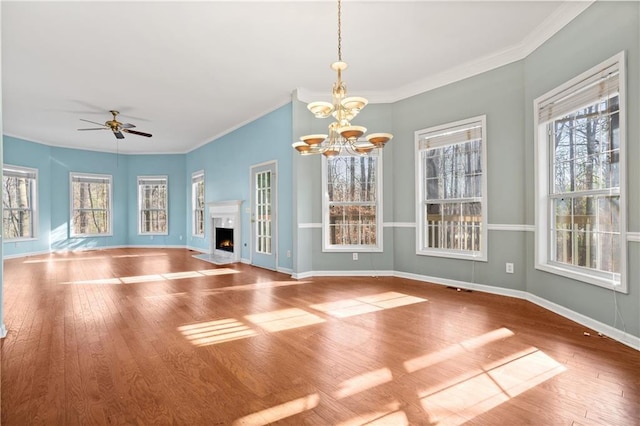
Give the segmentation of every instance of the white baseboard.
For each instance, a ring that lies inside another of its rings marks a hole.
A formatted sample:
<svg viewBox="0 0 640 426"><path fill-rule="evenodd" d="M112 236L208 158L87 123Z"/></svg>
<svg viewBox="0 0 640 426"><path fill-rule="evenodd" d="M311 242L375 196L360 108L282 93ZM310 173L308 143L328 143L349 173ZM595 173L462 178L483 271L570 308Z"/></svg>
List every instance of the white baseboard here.
<svg viewBox="0 0 640 426"><path fill-rule="evenodd" d="M5 338L7 334L7 330L4 324L0 324L0 338Z"/></svg>
<svg viewBox="0 0 640 426"><path fill-rule="evenodd" d="M290 275L292 275L293 271L292 269L288 268L281 267L277 267L276 271L282 273Z"/></svg>
<svg viewBox="0 0 640 426"><path fill-rule="evenodd" d="M304 279L314 277L324 277L341 276L345 277L354 276L366 276L370 277L387 276L394 276L396 272L392 271L384 271L380 270L372 271L352 270L350 271L316 271L299 274L292 274L292 278L297 279Z"/></svg>

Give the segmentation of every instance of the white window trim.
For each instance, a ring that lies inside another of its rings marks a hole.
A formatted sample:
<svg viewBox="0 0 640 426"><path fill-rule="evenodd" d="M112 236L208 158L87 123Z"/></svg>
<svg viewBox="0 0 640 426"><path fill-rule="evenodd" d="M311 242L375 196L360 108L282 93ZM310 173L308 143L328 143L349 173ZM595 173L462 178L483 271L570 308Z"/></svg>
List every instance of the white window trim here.
<svg viewBox="0 0 640 426"><path fill-rule="evenodd" d="M39 221L38 199L39 195L38 188L38 169L19 166L4 164L2 169L14 170L19 172L35 174L34 183L30 196L31 196L32 228L32 235L28 237L8 238L2 240L5 242L20 242L33 241L38 239Z"/></svg>
<svg viewBox="0 0 640 426"><path fill-rule="evenodd" d="M626 168L626 76L625 55L623 51L554 89L535 99L533 107L534 119L535 223L535 268L540 270L628 294L627 273L627 256L626 179L627 175ZM620 227L620 282L616 281L613 275L610 279L590 273L589 269L573 267L550 261L549 244L551 219L550 215L549 200L550 191L549 168L551 157L547 140L547 123L540 123L538 115L539 106L543 101L597 73L604 68L617 64L619 71L619 117L620 147L620 213L619 217Z"/></svg>
<svg viewBox="0 0 640 426"><path fill-rule="evenodd" d="M69 187L70 192L69 196L70 210L70 219L69 223L70 235L72 237L109 237L113 236L113 180L112 175L96 174L92 173L70 172ZM83 177L85 176L95 178L107 179L109 182L109 207L108 212L109 220L108 224L109 232L100 234L76 233L73 224L73 214L74 210L73 205L73 177Z"/></svg>
<svg viewBox="0 0 640 426"><path fill-rule="evenodd" d="M487 159L487 136L486 115L482 115L474 117L419 130L415 132L415 183L416 193L415 197L416 203L415 210L416 220L416 254L419 255L488 262L488 210ZM449 128L475 123L481 122L482 134L482 151L481 155L483 168L482 172L481 185L482 189L481 206L482 221L481 222L481 243L479 252L467 252L434 248L426 248L423 241L425 222L422 212L424 186L423 171L421 165L419 144L422 135L426 133L432 133Z"/></svg>
<svg viewBox="0 0 640 426"><path fill-rule="evenodd" d="M138 176L137 179L138 206L137 213L138 231L138 235L150 236L161 235L169 235L169 184L167 175L146 175L142 176ZM167 196L166 205L166 210L165 210L167 226L165 232L143 232L142 229L141 217L142 207L142 200L140 192L140 181L149 179L150 180L159 179L157 180L164 179L166 183L167 189L166 198Z"/></svg>
<svg viewBox="0 0 640 426"><path fill-rule="evenodd" d="M203 233L199 234L195 232L195 220L196 204L195 202L196 200L194 188L194 180L202 175L202 181L204 189L206 195L206 187L205 174L204 170L200 170L192 173L191 186L191 207L192 236L196 238L205 238L206 228L206 203L204 204L203 209L203 215L204 219L203 226Z"/></svg>
<svg viewBox="0 0 640 426"><path fill-rule="evenodd" d="M383 197L383 156L382 149L377 149L368 154L377 156L376 169L376 189L377 193L376 210L376 245L331 245L329 239L330 235L329 230L329 195L327 189L328 180L327 165L327 159L323 154L322 159L322 189L323 193L322 204L322 237L323 243L322 252L335 252L339 253L350 252L358 252L362 253L369 252L383 252Z"/></svg>

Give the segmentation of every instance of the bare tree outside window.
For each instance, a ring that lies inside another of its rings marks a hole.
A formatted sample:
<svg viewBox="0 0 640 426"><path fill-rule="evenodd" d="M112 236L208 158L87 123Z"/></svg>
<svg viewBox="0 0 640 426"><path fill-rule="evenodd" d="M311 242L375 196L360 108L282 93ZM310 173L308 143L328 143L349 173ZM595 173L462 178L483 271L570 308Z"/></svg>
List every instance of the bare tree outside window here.
<svg viewBox="0 0 640 426"><path fill-rule="evenodd" d="M139 234L167 234L168 230L168 215L167 211L168 207L168 186L166 177L138 177L139 203Z"/></svg>
<svg viewBox="0 0 640 426"><path fill-rule="evenodd" d="M484 168L485 149L484 130L485 117L478 117L419 131L416 136L416 150L417 184L419 189L418 208L418 253L430 255L477 258L487 253L484 248L486 231L485 194L486 178Z"/></svg>
<svg viewBox="0 0 640 426"><path fill-rule="evenodd" d="M30 238L35 238L35 208L36 190L37 170L6 166L3 170L3 238L6 240L12 240Z"/></svg>
<svg viewBox="0 0 640 426"><path fill-rule="evenodd" d="M619 125L619 99L617 95L604 100L597 101L588 106L559 118L549 124L553 146L552 187L551 193L553 217L552 234L554 261L566 264L619 274L620 236L619 228L620 202L619 188L620 182L619 160L620 156Z"/></svg>
<svg viewBox="0 0 640 426"><path fill-rule="evenodd" d="M111 176L83 174L71 174L71 181L72 213L72 235L111 235Z"/></svg>
<svg viewBox="0 0 640 426"><path fill-rule="evenodd" d="M368 156L342 155L326 158L326 195L328 216L325 228L327 235L326 241L329 246L336 247L365 247L378 248L380 241L379 230L379 185L378 178L380 157L376 155Z"/></svg>
<svg viewBox="0 0 640 426"><path fill-rule="evenodd" d="M625 111L625 52L621 52L535 99L534 103L536 126L535 152L536 166L536 225L535 268L591 284L626 292L627 288L626 212Z"/></svg>
<svg viewBox="0 0 640 426"><path fill-rule="evenodd" d="M193 223L192 227L194 236L204 236L205 204L204 172L197 172L192 175L192 197Z"/></svg>

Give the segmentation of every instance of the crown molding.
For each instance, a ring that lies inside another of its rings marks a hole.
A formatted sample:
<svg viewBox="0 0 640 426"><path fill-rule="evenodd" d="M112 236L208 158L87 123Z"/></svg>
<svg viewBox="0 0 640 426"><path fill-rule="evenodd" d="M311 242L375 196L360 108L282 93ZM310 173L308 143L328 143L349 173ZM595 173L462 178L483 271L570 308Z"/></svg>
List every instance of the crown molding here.
<svg viewBox="0 0 640 426"><path fill-rule="evenodd" d="M488 71L524 59L558 32L595 2L596 0L566 1L520 42L505 49L467 63L462 64L439 73L427 76L415 82L400 87L391 91L374 91L366 92L360 91L362 96L366 97L370 103L393 103ZM306 103L326 97L326 93L320 93L301 88L297 88L297 98Z"/></svg>

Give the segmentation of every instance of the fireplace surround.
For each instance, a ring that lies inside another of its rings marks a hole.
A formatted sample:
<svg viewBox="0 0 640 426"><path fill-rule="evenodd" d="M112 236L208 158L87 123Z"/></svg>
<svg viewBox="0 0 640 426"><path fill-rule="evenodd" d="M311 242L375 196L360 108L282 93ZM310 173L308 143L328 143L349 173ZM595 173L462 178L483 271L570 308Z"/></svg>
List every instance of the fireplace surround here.
<svg viewBox="0 0 640 426"><path fill-rule="evenodd" d="M211 227L209 260L217 264L225 264L239 262L241 258L241 210L242 200L230 200L228 201L223 201L207 203L209 214L209 219Z"/></svg>

